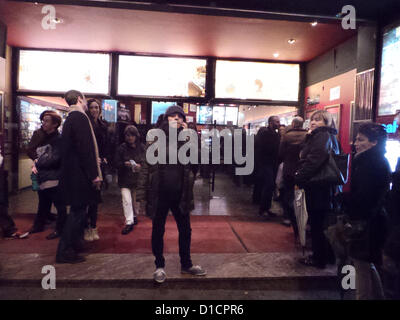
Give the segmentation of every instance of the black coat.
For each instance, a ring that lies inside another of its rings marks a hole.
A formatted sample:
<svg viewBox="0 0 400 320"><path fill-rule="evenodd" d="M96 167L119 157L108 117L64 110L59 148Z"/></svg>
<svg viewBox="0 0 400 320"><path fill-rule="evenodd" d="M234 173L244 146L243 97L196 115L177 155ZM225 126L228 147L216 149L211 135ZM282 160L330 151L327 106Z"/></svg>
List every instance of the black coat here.
<svg viewBox="0 0 400 320"><path fill-rule="evenodd" d="M29 143L27 149L27 155L33 160L37 159L37 155L36 150L37 148L48 144L53 138L55 136L59 135L59 133L57 130L51 134L47 134L42 128L35 130Z"/></svg>
<svg viewBox="0 0 400 320"><path fill-rule="evenodd" d="M373 147L357 155L356 155L352 163L351 182L350 193L345 195L346 212L351 220L358 220L369 221L370 228L364 245L360 242L350 248L350 255L355 258L373 262L380 263L380 251L384 244L386 233L386 215L383 209L390 184L391 178L391 172L389 164L387 160L384 156L385 152L377 147ZM364 252L366 247L369 252Z"/></svg>
<svg viewBox="0 0 400 320"><path fill-rule="evenodd" d="M99 203L99 194L93 185L92 181L98 176L97 161L95 153L95 149L93 139L90 128L88 119L85 115L78 111L70 112L64 124L62 134L62 163L59 184L59 191L62 197L63 202L67 205L78 206L82 206Z"/></svg>
<svg viewBox="0 0 400 320"><path fill-rule="evenodd" d="M274 130L269 127L268 128L260 128L255 138L255 146L254 144L255 152L255 164L256 170L259 168L266 167L273 168L275 175L278 167L278 157L279 153L280 137L278 133Z"/></svg>
<svg viewBox="0 0 400 320"><path fill-rule="evenodd" d="M46 181L55 180L59 180L59 176L61 168L61 158L62 140L60 135L57 130L55 135L50 139L49 139L47 144L40 148L45 148L45 152L39 157L36 163L36 167L38 171L38 175L37 176L39 184L40 184Z"/></svg>
<svg viewBox="0 0 400 320"><path fill-rule="evenodd" d="M337 132L335 129L327 127L320 127L315 129L309 134L307 134L304 146L300 153L299 169L297 171L295 175L295 184L304 189L306 193L307 210L312 211L328 211L333 209L333 197L336 187L328 185L324 186L314 186L309 184L311 178L321 170L322 166L327 164L328 157L331 151L339 154L339 146L335 135Z"/></svg>
<svg viewBox="0 0 400 320"><path fill-rule="evenodd" d="M134 160L138 165L139 163L142 167L145 160L145 146L141 145L136 148L133 148L126 143L122 143L118 148L116 154L114 163L117 169L118 173L118 184L120 188L136 188L139 176L139 172L133 172L132 168L125 166L125 162L130 160Z"/></svg>
<svg viewBox="0 0 400 320"><path fill-rule="evenodd" d="M98 147L99 155L101 159L105 158L109 161L110 153L110 139L108 131L108 122L104 120L100 119L96 122L92 119L89 112L86 112L86 113L91 121L93 129L96 139Z"/></svg>
<svg viewBox="0 0 400 320"><path fill-rule="evenodd" d="M307 132L305 129L295 129L291 128L285 133L281 139L279 151L279 158L282 163L283 161L283 170L282 174L284 179L288 179L293 180L295 173L298 168L299 162L299 156L300 152L304 145Z"/></svg>

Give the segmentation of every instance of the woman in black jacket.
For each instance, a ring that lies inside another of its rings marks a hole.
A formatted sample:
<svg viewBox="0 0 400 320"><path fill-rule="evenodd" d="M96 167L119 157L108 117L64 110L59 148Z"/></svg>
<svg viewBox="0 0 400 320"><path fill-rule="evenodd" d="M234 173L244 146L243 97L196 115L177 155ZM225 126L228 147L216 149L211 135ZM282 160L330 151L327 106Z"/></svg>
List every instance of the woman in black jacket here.
<svg viewBox="0 0 400 320"><path fill-rule="evenodd" d="M98 147L99 152L99 156L101 160L101 165L103 177L105 177L104 169L108 163L108 123L101 118L101 107L100 102L96 99L89 99L87 103L88 109L86 112L91 122L96 139ZM84 235L84 239L87 241L99 240L99 236L98 231L96 226L97 222L98 210L98 204L88 205L88 220Z"/></svg>
<svg viewBox="0 0 400 320"><path fill-rule="evenodd" d="M310 132L307 136L304 146L300 153L300 157L299 168L295 175L295 184L299 187L305 189L307 211L310 219L312 247L312 255L299 261L308 266L314 266L322 269L325 268L327 263L334 263L335 259L333 251L323 233L329 213L333 210L333 203L336 186L325 183L314 184L312 180L323 168L327 164L330 152L339 153L339 146L335 136L337 132L332 116L329 112L322 110L318 110L311 115L310 122Z"/></svg>
<svg viewBox="0 0 400 320"><path fill-rule="evenodd" d="M61 153L62 143L58 128L61 124L61 117L54 111L47 111L44 115L42 121L42 129L45 133L47 137L46 144L36 148L35 153L37 157L34 162L33 171L37 174L37 178L40 190L38 192L39 198L38 211L32 228L30 233L40 232L44 229L44 225L53 202L57 210L57 215L56 230L47 236L49 240L57 238L60 236L66 220L66 206L60 203L58 196L58 186L61 167Z"/></svg>
<svg viewBox="0 0 400 320"><path fill-rule="evenodd" d="M144 151L145 147L140 143L140 134L136 127L132 125L128 125L124 130L125 142L120 145L117 150L114 162L118 173L118 184L121 190L122 202L125 219L125 226L122 231L123 236L130 233L138 222L137 217L136 188L138 184L139 172L144 161Z"/></svg>
<svg viewBox="0 0 400 320"><path fill-rule="evenodd" d="M386 236L386 215L383 209L390 184L391 178L391 172L389 164L384 155L387 136L386 132L383 126L375 123L368 123L360 126L355 142L356 154L352 162L351 183L350 193L345 196L346 211L350 219L350 224L354 227L358 224L364 231L358 237L350 242L349 255L353 260L356 271L356 276L357 299L373 299L377 297L374 294L371 273L370 263L372 263L379 269L382 263L382 250Z"/></svg>

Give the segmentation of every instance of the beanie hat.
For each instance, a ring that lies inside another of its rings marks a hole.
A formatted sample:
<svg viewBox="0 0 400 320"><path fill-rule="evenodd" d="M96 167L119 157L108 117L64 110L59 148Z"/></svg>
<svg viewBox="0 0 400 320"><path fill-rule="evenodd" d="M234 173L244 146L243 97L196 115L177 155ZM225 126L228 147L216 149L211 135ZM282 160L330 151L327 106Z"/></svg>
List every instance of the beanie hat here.
<svg viewBox="0 0 400 320"><path fill-rule="evenodd" d="M174 114L178 114L182 116L185 122L186 120L186 116L182 108L183 107L181 107L177 105L173 105L169 107L168 108L165 113L165 117L166 117L170 116Z"/></svg>

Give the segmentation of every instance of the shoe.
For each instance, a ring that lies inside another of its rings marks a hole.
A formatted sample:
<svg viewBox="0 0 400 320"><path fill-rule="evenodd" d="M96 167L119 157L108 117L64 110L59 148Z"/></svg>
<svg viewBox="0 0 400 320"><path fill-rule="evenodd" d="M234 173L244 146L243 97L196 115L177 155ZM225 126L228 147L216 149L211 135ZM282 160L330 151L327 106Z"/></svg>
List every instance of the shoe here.
<svg viewBox="0 0 400 320"><path fill-rule="evenodd" d="M282 222L283 225L289 227L291 226L291 221L288 219L284 219Z"/></svg>
<svg viewBox="0 0 400 320"><path fill-rule="evenodd" d="M97 228L91 228L91 233L93 241L94 240L99 240L100 238L98 234L98 232Z"/></svg>
<svg viewBox="0 0 400 320"><path fill-rule="evenodd" d="M56 258L56 263L62 264L65 263L73 264L80 263L85 261L87 260L83 257L78 255L73 255L75 256L57 257Z"/></svg>
<svg viewBox="0 0 400 320"><path fill-rule="evenodd" d="M11 234L7 235L6 235L3 237L7 240L14 239L24 239L28 237L29 233L29 232L22 233L22 232L17 231Z"/></svg>
<svg viewBox="0 0 400 320"><path fill-rule="evenodd" d="M52 240L60 237L60 234L56 231L55 231L51 233L45 238L48 240Z"/></svg>
<svg viewBox="0 0 400 320"><path fill-rule="evenodd" d="M51 221L56 221L57 217L57 215L55 214L49 214L46 218L46 220Z"/></svg>
<svg viewBox="0 0 400 320"><path fill-rule="evenodd" d="M158 283L163 283L166 279L166 274L163 268L157 268L153 274L153 279Z"/></svg>
<svg viewBox="0 0 400 320"><path fill-rule="evenodd" d="M272 212L269 210L267 210L267 215L270 217L277 217L277 214Z"/></svg>
<svg viewBox="0 0 400 320"><path fill-rule="evenodd" d="M184 274L188 274L196 276L203 276L207 274L207 272L198 265L187 268L181 268L181 273Z"/></svg>
<svg viewBox="0 0 400 320"><path fill-rule="evenodd" d="M299 262L304 265L307 266L315 267L321 269L325 269L326 265L327 264L322 264L317 262L312 256L313 255L307 256L309 257L299 259Z"/></svg>
<svg viewBox="0 0 400 320"><path fill-rule="evenodd" d="M44 231L44 227L42 226L33 226L29 231L30 234L39 233Z"/></svg>
<svg viewBox="0 0 400 320"><path fill-rule="evenodd" d="M125 226L122 231L121 233L124 235L126 235L132 231L133 229L134 224L130 224L132 225L125 225Z"/></svg>
<svg viewBox="0 0 400 320"><path fill-rule="evenodd" d="M138 220L136 216L134 219L134 221L133 225L137 225L138 224Z"/></svg>
<svg viewBox="0 0 400 320"><path fill-rule="evenodd" d="M93 241L93 237L92 232L90 227L86 229L85 228L84 235L84 240L87 241Z"/></svg>

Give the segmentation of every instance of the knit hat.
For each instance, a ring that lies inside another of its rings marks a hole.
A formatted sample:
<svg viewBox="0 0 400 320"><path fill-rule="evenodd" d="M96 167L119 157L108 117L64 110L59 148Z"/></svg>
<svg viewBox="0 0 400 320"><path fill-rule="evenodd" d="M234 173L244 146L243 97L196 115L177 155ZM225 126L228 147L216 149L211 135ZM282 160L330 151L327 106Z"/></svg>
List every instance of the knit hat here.
<svg viewBox="0 0 400 320"><path fill-rule="evenodd" d="M174 114L178 114L182 116L185 122L186 120L186 116L182 108L183 107L181 107L177 105L173 105L169 107L168 108L165 113L165 117L166 117L170 116Z"/></svg>

